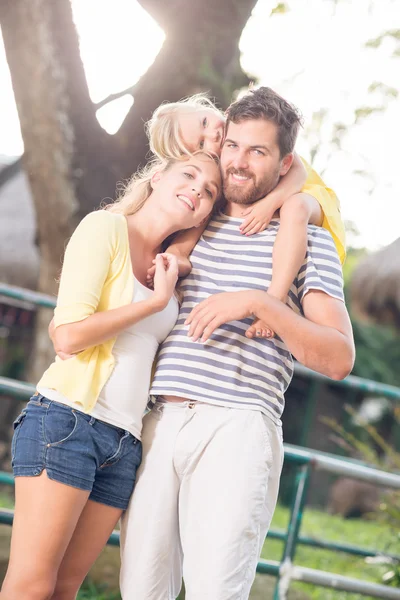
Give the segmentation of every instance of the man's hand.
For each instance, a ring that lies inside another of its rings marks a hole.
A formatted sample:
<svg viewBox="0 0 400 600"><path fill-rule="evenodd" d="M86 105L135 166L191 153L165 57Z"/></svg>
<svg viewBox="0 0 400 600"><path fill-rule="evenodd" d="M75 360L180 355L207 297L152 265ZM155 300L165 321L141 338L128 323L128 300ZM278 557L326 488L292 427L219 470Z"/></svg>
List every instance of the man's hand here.
<svg viewBox="0 0 400 600"><path fill-rule="evenodd" d="M231 321L244 319L252 315L252 308L254 300L254 291L241 291L239 292L226 292L213 295L200 303L192 310L185 322L185 325L190 325L188 334L195 342L200 338L201 343L207 341L214 331L223 324Z"/></svg>

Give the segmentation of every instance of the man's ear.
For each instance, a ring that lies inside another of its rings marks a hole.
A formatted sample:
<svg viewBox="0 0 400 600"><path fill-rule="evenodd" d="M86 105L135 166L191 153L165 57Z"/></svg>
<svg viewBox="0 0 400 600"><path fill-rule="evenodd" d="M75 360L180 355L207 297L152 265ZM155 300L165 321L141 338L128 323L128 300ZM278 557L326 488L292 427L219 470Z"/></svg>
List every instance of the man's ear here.
<svg viewBox="0 0 400 600"><path fill-rule="evenodd" d="M286 155L281 162L280 176L284 176L289 170L292 165L294 158L294 154L293 152Z"/></svg>
<svg viewBox="0 0 400 600"><path fill-rule="evenodd" d="M162 176L162 172L161 171L157 171L152 177L150 182L151 184L152 189L155 189L160 181Z"/></svg>

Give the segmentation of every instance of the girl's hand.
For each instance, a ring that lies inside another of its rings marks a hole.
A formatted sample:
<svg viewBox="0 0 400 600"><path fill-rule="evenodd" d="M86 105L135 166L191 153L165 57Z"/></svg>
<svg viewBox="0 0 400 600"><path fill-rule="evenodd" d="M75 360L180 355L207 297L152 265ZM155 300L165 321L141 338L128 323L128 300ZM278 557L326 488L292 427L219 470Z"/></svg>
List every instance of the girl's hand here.
<svg viewBox="0 0 400 600"><path fill-rule="evenodd" d="M275 202L272 202L268 195L266 197L258 201L242 212L242 215L246 217L241 225L239 229L243 235L249 236L262 231L267 227L278 207L276 206Z"/></svg>
<svg viewBox="0 0 400 600"><path fill-rule="evenodd" d="M178 278L178 262L177 257L172 254L167 253L157 254L155 261L154 284L154 294L152 299L161 310L166 307L174 292L176 283Z"/></svg>

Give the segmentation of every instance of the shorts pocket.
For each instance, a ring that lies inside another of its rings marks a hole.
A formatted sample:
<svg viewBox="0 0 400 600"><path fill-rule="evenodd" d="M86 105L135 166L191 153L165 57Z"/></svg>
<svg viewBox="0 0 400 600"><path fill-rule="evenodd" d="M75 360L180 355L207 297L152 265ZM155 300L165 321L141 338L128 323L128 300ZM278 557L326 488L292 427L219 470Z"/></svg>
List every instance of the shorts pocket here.
<svg viewBox="0 0 400 600"><path fill-rule="evenodd" d="M26 409L23 409L13 423L13 428L15 432L17 428L20 424L21 424L26 415Z"/></svg>
<svg viewBox="0 0 400 600"><path fill-rule="evenodd" d="M26 416L26 409L23 409L13 423L13 427L14 431L11 444L11 458L12 464L14 463L16 444L21 424Z"/></svg>
<svg viewBox="0 0 400 600"><path fill-rule="evenodd" d="M78 419L74 410L67 407L61 408L53 404L52 404L46 412L44 419L44 435L47 446L53 446L63 444L73 436L78 424Z"/></svg>

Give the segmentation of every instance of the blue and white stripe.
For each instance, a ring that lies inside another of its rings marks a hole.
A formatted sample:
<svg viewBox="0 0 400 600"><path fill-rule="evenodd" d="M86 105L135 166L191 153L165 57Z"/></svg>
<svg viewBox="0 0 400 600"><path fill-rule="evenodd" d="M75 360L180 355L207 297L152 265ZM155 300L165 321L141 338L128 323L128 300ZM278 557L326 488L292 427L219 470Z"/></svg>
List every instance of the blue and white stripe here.
<svg viewBox="0 0 400 600"><path fill-rule="evenodd" d="M191 255L192 271L181 283L183 299L177 323L161 347L150 395L170 395L224 406L260 410L275 420L280 419L284 406L284 394L293 376L293 360L286 346L279 338L250 340L243 335L253 319L229 322L217 329L207 343L194 342L187 337L188 327L183 323L193 307L212 294L250 289L267 289L271 280L272 268L272 251L280 221L273 221L265 231L249 237L243 236L239 230L241 219L218 215L211 221ZM301 314L301 302L305 294L312 289L320 290L343 301L343 284L341 266L332 238L326 230L309 225L307 255L297 278L292 284L287 303L292 309Z"/></svg>

